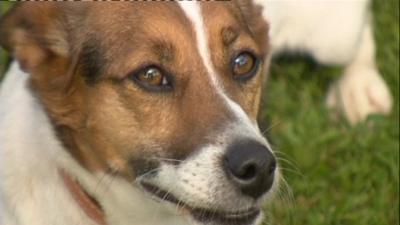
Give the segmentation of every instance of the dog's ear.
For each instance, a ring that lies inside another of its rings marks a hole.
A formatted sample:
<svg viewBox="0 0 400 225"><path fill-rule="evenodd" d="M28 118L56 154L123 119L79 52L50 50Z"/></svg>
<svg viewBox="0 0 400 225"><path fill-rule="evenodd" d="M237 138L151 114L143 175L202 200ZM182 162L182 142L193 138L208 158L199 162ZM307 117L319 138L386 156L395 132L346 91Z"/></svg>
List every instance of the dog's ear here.
<svg viewBox="0 0 400 225"><path fill-rule="evenodd" d="M268 41L269 24L268 24L263 15L263 9L261 5L256 4L256 2L252 0L234 0L240 9L241 11L241 16L243 16L245 20L247 25L254 35L254 36L261 47L261 49L267 52L269 48Z"/></svg>
<svg viewBox="0 0 400 225"><path fill-rule="evenodd" d="M30 72L42 64L47 60L56 57L67 57L69 53L69 48L67 40L66 24L63 9L63 3L47 2L22 2L17 4L0 20L0 45L10 52L19 62L21 66L25 71Z"/></svg>
<svg viewBox="0 0 400 225"><path fill-rule="evenodd" d="M73 37L78 40L77 35L73 35L71 22L74 18L75 23L79 23L81 17L77 17L83 7L77 2L33 2L19 2L0 20L0 44L12 54L18 61L23 70L30 74L29 86L40 98L49 115L56 124L61 126L78 127L82 124L83 116L79 113L82 106L82 96L81 92L83 84L79 78L79 76L75 76L77 63L76 58L77 53L73 53L74 45L69 36Z"/></svg>

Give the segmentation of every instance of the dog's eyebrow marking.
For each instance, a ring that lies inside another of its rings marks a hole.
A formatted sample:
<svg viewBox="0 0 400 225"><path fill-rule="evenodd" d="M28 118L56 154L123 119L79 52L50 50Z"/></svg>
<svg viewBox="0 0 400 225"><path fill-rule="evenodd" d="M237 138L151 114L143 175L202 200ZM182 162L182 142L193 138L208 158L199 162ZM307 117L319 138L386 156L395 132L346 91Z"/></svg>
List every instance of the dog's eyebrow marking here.
<svg viewBox="0 0 400 225"><path fill-rule="evenodd" d="M194 28L196 34L197 48L203 61L211 80L213 85L218 93L223 99L239 121L243 122L249 126L253 130L258 134L260 133L257 125L256 121L251 121L247 114L244 111L241 106L232 100L224 93L224 89L217 78L217 74L214 68L211 60L211 56L209 50L208 39L206 35L207 33L203 22L202 11L201 13L200 3L195 1L178 1L179 5L191 22Z"/></svg>
<svg viewBox="0 0 400 225"><path fill-rule="evenodd" d="M225 27L227 28L223 28L221 32L222 38L222 40L225 46L229 46L230 45L239 37L239 32L238 34L237 30L232 27Z"/></svg>
<svg viewBox="0 0 400 225"><path fill-rule="evenodd" d="M83 75L86 81L90 84L94 83L97 79L102 73L104 69L105 65L105 60L102 55L102 53L100 49L100 44L94 39L89 39L83 43L82 49L80 53L80 57L79 62L82 69Z"/></svg>
<svg viewBox="0 0 400 225"><path fill-rule="evenodd" d="M201 14L201 10L198 2L194 1L179 1L179 4L182 9L193 25L196 33L197 47L208 73L214 86L221 88L222 86L220 85L211 62L210 54L208 50L208 41L206 35L206 31L204 27L203 19Z"/></svg>
<svg viewBox="0 0 400 225"><path fill-rule="evenodd" d="M154 52L158 57L161 63L164 63L169 62L173 60L175 56L175 50L172 44L171 43L161 42L156 42L155 44L154 42L152 49Z"/></svg>

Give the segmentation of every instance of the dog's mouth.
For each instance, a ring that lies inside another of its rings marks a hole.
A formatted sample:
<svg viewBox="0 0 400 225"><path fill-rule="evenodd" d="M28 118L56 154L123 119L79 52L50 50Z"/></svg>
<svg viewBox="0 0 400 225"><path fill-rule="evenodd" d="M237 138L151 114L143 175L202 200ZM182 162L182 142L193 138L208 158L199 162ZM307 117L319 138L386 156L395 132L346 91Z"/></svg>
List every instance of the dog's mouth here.
<svg viewBox="0 0 400 225"><path fill-rule="evenodd" d="M189 213L193 219L204 224L233 225L231 224L240 225L248 225L253 224L256 219L260 216L261 212L260 208L256 207L241 211L229 212L200 208L193 207L187 204L186 204L170 193L152 184L145 182L140 183L144 190L154 196L159 200L169 202L174 204L178 206Z"/></svg>

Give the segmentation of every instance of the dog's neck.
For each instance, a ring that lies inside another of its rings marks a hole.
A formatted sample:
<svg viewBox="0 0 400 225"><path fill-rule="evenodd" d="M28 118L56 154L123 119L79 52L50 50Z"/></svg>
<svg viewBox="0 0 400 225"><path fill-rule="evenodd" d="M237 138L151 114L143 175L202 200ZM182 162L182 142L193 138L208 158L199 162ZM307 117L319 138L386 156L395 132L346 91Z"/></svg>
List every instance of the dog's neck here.
<svg viewBox="0 0 400 225"><path fill-rule="evenodd" d="M81 185L66 172L60 168L59 173L63 180L65 185L73 197L74 199L86 214L86 215L94 221L99 225L106 225L104 212L102 208L96 199L87 193Z"/></svg>

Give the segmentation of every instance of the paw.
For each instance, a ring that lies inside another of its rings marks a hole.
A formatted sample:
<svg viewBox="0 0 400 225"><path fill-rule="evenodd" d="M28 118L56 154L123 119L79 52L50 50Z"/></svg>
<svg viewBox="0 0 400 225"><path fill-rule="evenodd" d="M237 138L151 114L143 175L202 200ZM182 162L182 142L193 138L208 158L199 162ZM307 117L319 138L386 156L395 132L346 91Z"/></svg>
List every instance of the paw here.
<svg viewBox="0 0 400 225"><path fill-rule="evenodd" d="M392 98L387 86L382 78L376 70L372 68L351 68L346 71L342 78L332 85L328 93L327 100L327 106L337 112L343 113L352 125L363 121L371 114L378 114L387 115L390 113L392 106Z"/></svg>

